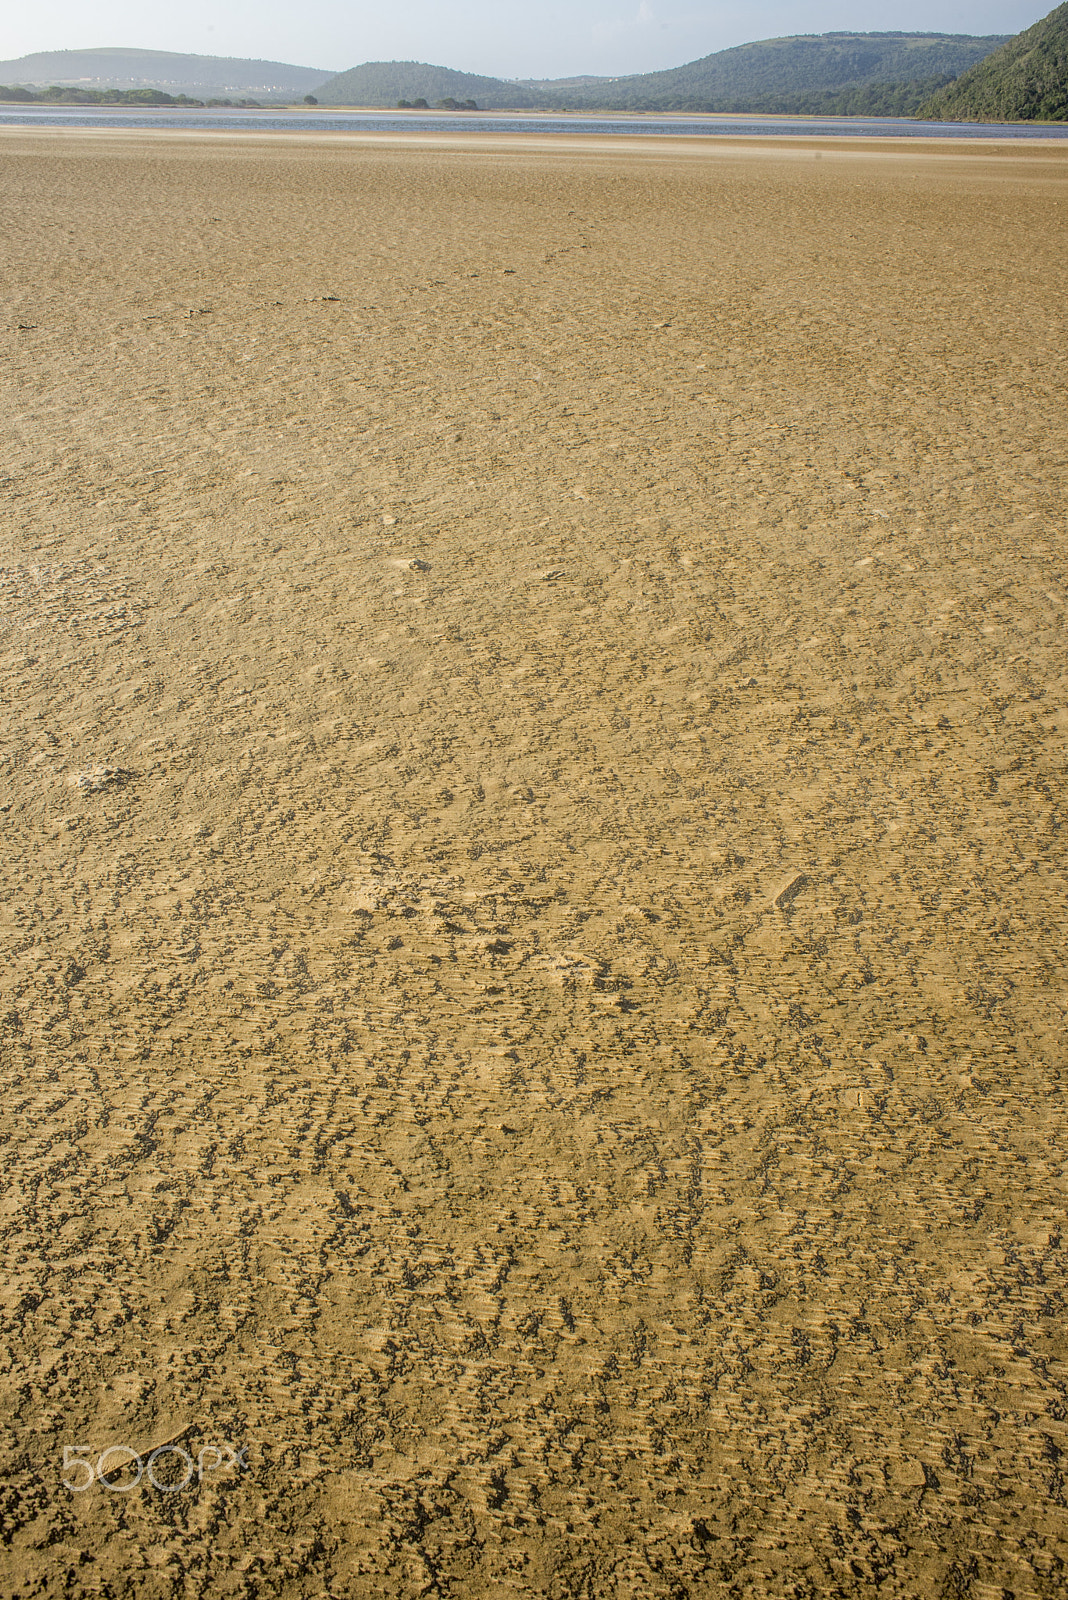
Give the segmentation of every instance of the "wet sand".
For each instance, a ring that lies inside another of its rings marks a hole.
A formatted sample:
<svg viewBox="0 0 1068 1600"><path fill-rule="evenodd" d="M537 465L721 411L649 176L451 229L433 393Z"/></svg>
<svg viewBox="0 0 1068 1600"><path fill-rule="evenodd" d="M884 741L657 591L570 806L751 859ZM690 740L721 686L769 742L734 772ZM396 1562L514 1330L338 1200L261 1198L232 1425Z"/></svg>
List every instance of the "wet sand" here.
<svg viewBox="0 0 1068 1600"><path fill-rule="evenodd" d="M2 1065L4 1594L96 1596L852 1596L1055 1597L1068 1583L1065 1181L1068 150L654 140L236 138L4 132L0 340L6 357L0 535L0 1061ZM130 1492L125 1461L175 1445ZM105 1486L69 1464L104 1453Z"/></svg>

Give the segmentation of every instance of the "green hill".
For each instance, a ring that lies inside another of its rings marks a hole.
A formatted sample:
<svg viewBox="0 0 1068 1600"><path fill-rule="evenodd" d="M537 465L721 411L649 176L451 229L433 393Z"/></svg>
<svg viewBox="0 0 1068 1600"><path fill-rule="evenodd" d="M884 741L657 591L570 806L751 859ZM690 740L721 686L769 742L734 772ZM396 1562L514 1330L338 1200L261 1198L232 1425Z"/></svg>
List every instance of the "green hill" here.
<svg viewBox="0 0 1068 1600"><path fill-rule="evenodd" d="M1005 42L1005 36L842 32L820 35L785 37L733 47L673 69L616 79L555 81L529 85L579 108L717 111L832 111L852 100L867 114L888 114L880 107L890 99L897 113L911 99L910 111L936 85L965 71Z"/></svg>
<svg viewBox="0 0 1068 1600"><path fill-rule="evenodd" d="M0 83L34 88L61 87L86 90L119 89L129 90L156 89L170 93L233 94L296 98L316 89L332 76L329 72L283 63L254 59L226 58L124 48L96 48L92 49L40 52L0 63Z"/></svg>
<svg viewBox="0 0 1068 1600"><path fill-rule="evenodd" d="M410 102L422 100L433 106L446 99L476 101L480 108L535 108L554 103L551 98L526 86L420 62L393 61L365 63L340 74L322 85L316 92L321 104L340 106L394 107L402 100Z"/></svg>
<svg viewBox="0 0 1068 1600"><path fill-rule="evenodd" d="M295 99L313 91L323 105L393 107L399 102L475 101L481 108L748 112L857 115L913 115L923 102L940 106L951 80L972 81L972 69L995 51L997 59L1053 24L1057 25L1013 59L1012 72L1031 82L1059 79L1063 106L1065 5L1040 24L1010 42L1003 36L889 33L837 33L780 38L737 46L669 70L618 78L582 78L513 82L418 62L369 62L336 75L290 64L129 49L98 49L39 53L0 63L0 83L40 88L55 85L75 91L158 90L173 95L235 95ZM1033 110L947 110L933 115L1060 116L1044 87Z"/></svg>
<svg viewBox="0 0 1068 1600"><path fill-rule="evenodd" d="M763 112L827 114L911 115L931 93L1005 43L1006 36L885 33L871 34L837 33L776 39L731 48L669 70L614 79L588 77L510 82L416 62L375 62L357 66L322 85L317 93L323 104L389 107L423 98L432 106L446 99L475 100L482 108L682 111Z"/></svg>
<svg viewBox="0 0 1068 1600"><path fill-rule="evenodd" d="M1068 121L1068 3L1061 5L1030 28L1020 33L955 81L934 94L920 107L920 115L937 120L1024 121Z"/></svg>

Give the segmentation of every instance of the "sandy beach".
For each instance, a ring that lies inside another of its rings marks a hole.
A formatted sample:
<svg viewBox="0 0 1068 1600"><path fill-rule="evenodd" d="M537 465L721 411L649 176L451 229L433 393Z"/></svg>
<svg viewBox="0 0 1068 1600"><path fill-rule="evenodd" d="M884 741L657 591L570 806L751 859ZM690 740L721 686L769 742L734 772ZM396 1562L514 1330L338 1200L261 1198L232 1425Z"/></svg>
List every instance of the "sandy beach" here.
<svg viewBox="0 0 1068 1600"><path fill-rule="evenodd" d="M3 1139L0 1431L4 1595L510 1600L763 1600L1054 1600L1068 1589L1066 758L1068 727L1068 147L919 141L155 134L0 130L0 407L0 1129Z"/></svg>

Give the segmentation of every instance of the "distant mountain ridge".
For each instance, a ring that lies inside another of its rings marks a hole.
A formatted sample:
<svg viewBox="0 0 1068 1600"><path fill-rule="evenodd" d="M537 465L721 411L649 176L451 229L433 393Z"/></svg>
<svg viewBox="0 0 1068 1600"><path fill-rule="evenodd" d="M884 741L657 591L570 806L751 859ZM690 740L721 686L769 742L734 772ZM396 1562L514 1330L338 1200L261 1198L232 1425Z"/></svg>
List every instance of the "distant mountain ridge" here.
<svg viewBox="0 0 1068 1600"><path fill-rule="evenodd" d="M424 100L433 106L446 99L475 100L481 109L529 109L545 107L549 103L545 94L529 86L415 61L364 62L322 84L317 93L322 104L341 106L395 107L399 101Z"/></svg>
<svg viewBox="0 0 1068 1600"><path fill-rule="evenodd" d="M235 95L294 100L312 92L323 105L395 107L399 102L449 106L474 103L484 109L748 112L815 114L913 115L922 104L939 105L958 79L1018 42L1005 37L894 32L836 33L782 37L733 47L671 69L622 77L510 81L415 61L367 62L338 74L281 62L117 48L43 52L0 63L0 83L37 89L59 86L75 90L157 90L173 95ZM1052 48L1056 78L1056 41L1068 25L1057 23L1052 47L1045 34L1024 51L1030 63ZM1046 18L1048 23L1068 12L1066 4ZM1017 37L1026 40L1046 23Z"/></svg>
<svg viewBox="0 0 1068 1600"><path fill-rule="evenodd" d="M1060 6L928 99L920 108L920 115L937 120L1068 121L1068 2Z"/></svg>
<svg viewBox="0 0 1068 1600"><path fill-rule="evenodd" d="M154 88L173 93L231 93L285 96L313 92L333 76L332 72L272 61L195 55L160 51L108 47L35 53L0 63L0 83L10 86L131 89Z"/></svg>
<svg viewBox="0 0 1068 1600"><path fill-rule="evenodd" d="M323 84L317 92L323 104L383 107L420 98L432 105L448 99L474 99L482 108L683 111L858 112L868 114L909 114L933 91L1003 45L1009 36L842 32L780 38L733 47L672 69L617 78L575 77L570 79L507 81L418 62L373 62L352 68Z"/></svg>
<svg viewBox="0 0 1068 1600"><path fill-rule="evenodd" d="M701 110L728 111L790 109L786 101L805 97L834 95L875 85L900 84L957 76L1004 43L1007 36L977 36L930 33L837 33L791 36L731 47L673 69L587 84L545 84L556 94L566 88L571 105L625 109Z"/></svg>

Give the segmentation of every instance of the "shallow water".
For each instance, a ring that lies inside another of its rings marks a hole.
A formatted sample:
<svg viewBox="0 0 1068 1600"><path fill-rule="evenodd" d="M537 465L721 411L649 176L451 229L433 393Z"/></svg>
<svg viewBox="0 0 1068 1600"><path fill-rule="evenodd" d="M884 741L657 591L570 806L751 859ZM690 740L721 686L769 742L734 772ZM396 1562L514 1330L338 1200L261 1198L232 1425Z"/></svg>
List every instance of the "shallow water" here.
<svg viewBox="0 0 1068 1600"><path fill-rule="evenodd" d="M334 111L316 114L217 109L206 111L165 110L137 113L81 107L11 106L0 112L0 125L97 127L178 128L200 130L252 129L257 130L380 132L582 133L602 136L615 133L651 135L873 137L936 137L958 139L1005 139L1068 138L1068 125L933 122L902 118L705 117L625 116L466 115L397 113L373 111Z"/></svg>

